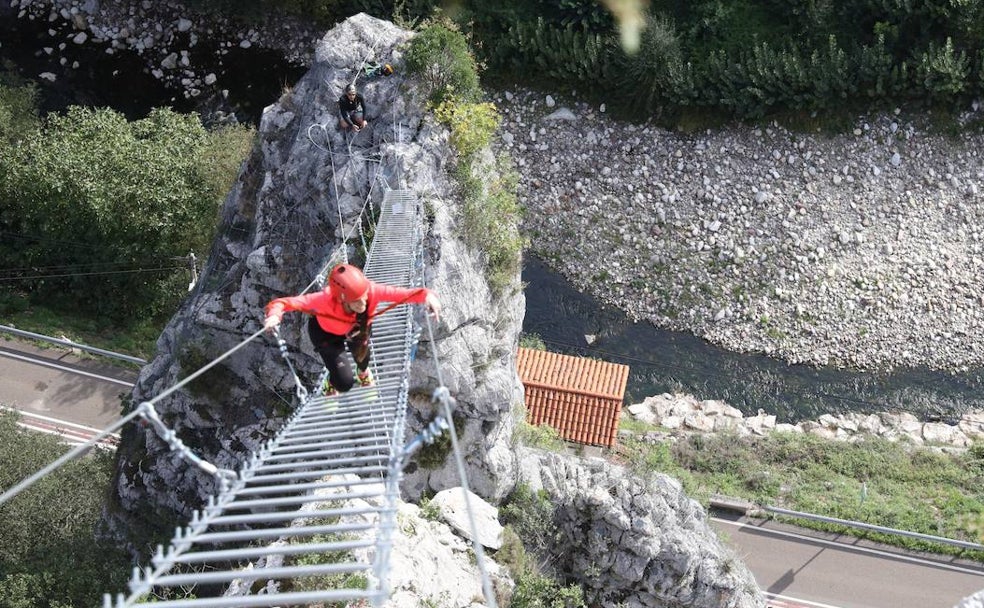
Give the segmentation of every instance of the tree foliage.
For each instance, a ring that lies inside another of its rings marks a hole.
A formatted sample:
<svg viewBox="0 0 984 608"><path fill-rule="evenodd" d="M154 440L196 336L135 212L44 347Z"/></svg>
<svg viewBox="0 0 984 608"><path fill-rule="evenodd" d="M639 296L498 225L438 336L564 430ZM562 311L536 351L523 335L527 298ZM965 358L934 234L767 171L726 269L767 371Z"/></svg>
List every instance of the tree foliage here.
<svg viewBox="0 0 984 608"><path fill-rule="evenodd" d="M94 528L99 518L104 494L111 475L112 459L110 454L98 451L60 469L0 507L0 608L13 608L93 606L101 604L101 593L121 589L127 576L128 560L121 552L96 540ZM29 432L16 427L17 415L0 412L0 491L8 489L66 451L53 436Z"/></svg>
<svg viewBox="0 0 984 608"><path fill-rule="evenodd" d="M478 67L464 36L451 21L443 19L425 25L412 39L405 55L407 72L421 77L428 88L430 101L436 104L455 98L463 102L477 102L481 95L478 74Z"/></svg>
<svg viewBox="0 0 984 608"><path fill-rule="evenodd" d="M36 131L38 127L38 103L36 86L30 83L21 82L8 75L0 74L0 142L3 147L15 145Z"/></svg>
<svg viewBox="0 0 984 608"><path fill-rule="evenodd" d="M131 122L112 110L72 107L64 114L49 115L41 126L12 143L0 146L0 229L11 237L0 242L0 259L7 270L3 277L37 301L121 320L170 312L188 280L186 255L206 251L214 230L218 206L233 181L252 138L250 129L236 128L207 133L196 115L181 115L166 109L155 109L144 119Z"/></svg>

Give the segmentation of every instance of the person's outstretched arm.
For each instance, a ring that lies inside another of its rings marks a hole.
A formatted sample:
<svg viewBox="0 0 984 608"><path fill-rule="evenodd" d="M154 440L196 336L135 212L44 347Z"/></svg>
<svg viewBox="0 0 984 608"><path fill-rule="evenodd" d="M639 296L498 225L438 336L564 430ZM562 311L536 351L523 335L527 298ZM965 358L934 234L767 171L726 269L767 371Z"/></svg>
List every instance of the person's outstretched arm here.
<svg viewBox="0 0 984 608"><path fill-rule="evenodd" d="M441 304L436 294L427 288L422 287L418 288L402 288L379 283L373 283L373 289L376 300L395 303L403 303L424 304L433 315L437 318L441 309Z"/></svg>
<svg viewBox="0 0 984 608"><path fill-rule="evenodd" d="M313 293L296 296L278 298L269 302L265 308L265 315L264 326L267 330L271 330L280 324L284 312L297 311L305 312L310 314L316 311L317 299L325 296L320 292Z"/></svg>

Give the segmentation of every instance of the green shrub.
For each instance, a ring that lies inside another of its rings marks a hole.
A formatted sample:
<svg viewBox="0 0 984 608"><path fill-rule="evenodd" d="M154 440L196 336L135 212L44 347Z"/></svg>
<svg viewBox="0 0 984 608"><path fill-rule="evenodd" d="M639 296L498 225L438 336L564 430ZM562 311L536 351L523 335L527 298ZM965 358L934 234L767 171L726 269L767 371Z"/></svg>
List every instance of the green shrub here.
<svg viewBox="0 0 984 608"><path fill-rule="evenodd" d="M884 33L879 33L872 44L862 46L858 52L857 65L857 72L858 90L862 95L873 99L877 99L899 94L907 84L903 76L907 74L908 70L904 62L901 67L896 64L886 44Z"/></svg>
<svg viewBox="0 0 984 608"><path fill-rule="evenodd" d="M531 571L526 571L519 577L511 599L510 608L582 608L586 606L582 590L577 584L572 584L566 587L554 580Z"/></svg>
<svg viewBox="0 0 984 608"><path fill-rule="evenodd" d="M487 278L494 293L500 294L515 281L520 269L521 253L525 242L518 231L521 212L516 195L518 176L511 168L506 158L498 158L495 169L486 173L494 178L489 182L483 182L474 173L478 171L470 165L460 165L457 173L458 181L463 190L463 212L462 233L466 243L487 257Z"/></svg>
<svg viewBox="0 0 984 608"><path fill-rule="evenodd" d="M0 172L5 161L6 147L35 136L41 123L38 116L38 94L36 86L30 83L21 82L11 76L0 73L0 162Z"/></svg>
<svg viewBox="0 0 984 608"><path fill-rule="evenodd" d="M0 507L0 605L14 607L54 606L66 608L73 606L92 606L101 604L102 593L122 588L128 575L129 558L120 551L95 539L94 529L100 517L102 503L112 472L112 454L98 450L89 455L66 465ZM56 437L29 432L16 427L17 414L0 413L0 491L7 489L63 454L68 448L59 444Z"/></svg>
<svg viewBox="0 0 984 608"><path fill-rule="evenodd" d="M528 550L538 559L547 558L559 534L553 520L554 506L545 491L541 490L534 492L527 484L518 484L506 498L499 512L503 523L510 525Z"/></svg>
<svg viewBox="0 0 984 608"><path fill-rule="evenodd" d="M534 80L548 79L553 81L590 83L609 78L618 48L614 35L594 32L571 25L554 25L541 17L531 21L519 21L510 25L506 33L498 40L490 59L499 67L527 71L530 78Z"/></svg>
<svg viewBox="0 0 984 608"><path fill-rule="evenodd" d="M930 99L952 99L966 90L968 84L967 79L970 72L970 63L964 51L957 52L954 47L952 39L948 37L942 46L932 42L925 51L919 55L916 65L916 73L919 85L923 88Z"/></svg>
<svg viewBox="0 0 984 608"><path fill-rule="evenodd" d="M178 299L185 294L189 276L185 259L190 251L201 253L209 249L220 203L236 176L241 158L252 138L251 130L239 128L207 133L195 115L180 115L165 109L153 110L145 119L129 122L117 112L72 107L63 115L49 115L40 134L8 149L0 176L0 199L7 211L0 218L0 229L27 236L13 245L0 245L0 260L8 269L22 269L17 287L36 301L67 310L119 320L170 315Z"/></svg>
<svg viewBox="0 0 984 608"><path fill-rule="evenodd" d="M478 76L478 67L465 38L453 23L445 19L428 23L423 29L414 36L405 54L407 73L421 77L429 90L428 96L432 103L437 104L455 98L468 102L477 101L481 95Z"/></svg>
<svg viewBox="0 0 984 608"><path fill-rule="evenodd" d="M430 498L423 498L420 502L421 516L423 519L431 521L438 521L440 518L440 507Z"/></svg>
<svg viewBox="0 0 984 608"><path fill-rule="evenodd" d="M684 66L682 61L680 39L672 23L666 19L650 16L645 30L643 34L639 52L631 56L625 56L621 60L616 83L623 91L635 90L633 98L636 102L641 102L647 112L652 112L664 100L668 98L685 103L693 99L695 94L692 70Z"/></svg>
<svg viewBox="0 0 984 608"><path fill-rule="evenodd" d="M449 98L440 103L435 109L435 117L451 129L451 142L460 156L467 161L478 151L488 146L499 125L500 118L494 103L460 103L454 98Z"/></svg>
<svg viewBox="0 0 984 608"><path fill-rule="evenodd" d="M505 566L514 579L518 579L521 574L527 569L527 555L521 539L510 524L503 527L502 536L502 543L500 548L495 553L495 558L496 562Z"/></svg>
<svg viewBox="0 0 984 608"><path fill-rule="evenodd" d="M517 441L524 445L557 452L562 451L566 445L556 428L546 424L536 425L523 421L518 423L514 432L514 436Z"/></svg>
<svg viewBox="0 0 984 608"><path fill-rule="evenodd" d="M542 338L539 334L522 332L520 336L519 345L524 348L544 351L547 350L544 342Z"/></svg>

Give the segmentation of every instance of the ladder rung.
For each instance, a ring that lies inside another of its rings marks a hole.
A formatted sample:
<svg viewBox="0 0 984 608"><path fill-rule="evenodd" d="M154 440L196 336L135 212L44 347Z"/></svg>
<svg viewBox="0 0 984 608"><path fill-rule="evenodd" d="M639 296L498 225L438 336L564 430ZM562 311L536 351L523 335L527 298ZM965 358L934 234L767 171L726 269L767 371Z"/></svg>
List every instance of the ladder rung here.
<svg viewBox="0 0 984 608"><path fill-rule="evenodd" d="M371 565L355 562L331 564L322 564L300 567L274 567L257 569L202 572L161 576L155 582L159 585L178 586L194 584L212 584L242 580L247 581L261 579L272 579L293 578L299 576L308 576L353 573L365 571L370 569Z"/></svg>
<svg viewBox="0 0 984 608"><path fill-rule="evenodd" d="M350 487L375 484L381 483L377 480L369 479L345 480L344 479L335 481L269 485L242 488L236 496L261 495L282 492L295 492L338 487Z"/></svg>
<svg viewBox="0 0 984 608"><path fill-rule="evenodd" d="M324 517L339 517L353 515L363 515L391 511L395 512L395 509L379 508L344 508L313 510L300 513L295 511L287 512L261 513L217 516L211 520L212 525L225 525L281 522Z"/></svg>
<svg viewBox="0 0 984 608"><path fill-rule="evenodd" d="M264 508L271 507L293 506L313 503L336 502L342 502L355 499L363 499L380 497L384 492L384 488L380 488L377 492L345 492L334 494L306 494L298 496L285 496L231 501L225 507L225 511L254 509L260 507Z"/></svg>

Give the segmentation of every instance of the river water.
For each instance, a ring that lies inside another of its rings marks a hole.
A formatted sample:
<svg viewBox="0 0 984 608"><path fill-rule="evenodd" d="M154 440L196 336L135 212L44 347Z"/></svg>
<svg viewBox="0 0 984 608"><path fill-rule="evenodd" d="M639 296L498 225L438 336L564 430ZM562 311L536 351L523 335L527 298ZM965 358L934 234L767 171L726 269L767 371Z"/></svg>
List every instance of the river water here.
<svg viewBox="0 0 984 608"><path fill-rule="evenodd" d="M631 366L625 403L640 402L644 397L671 391L681 391L705 399L721 399L751 415L759 409L776 416L781 423L817 418L822 413L908 411L926 420L954 421L964 410L984 407L984 368L956 375L922 368L899 369L890 373L873 373L789 364L763 355L732 353L687 333L662 330L647 322L635 323L622 313L575 289L563 276L550 270L543 262L528 254L524 265L527 305L524 333L538 335L550 351L598 358ZM589 346L585 335L597 336Z"/></svg>

